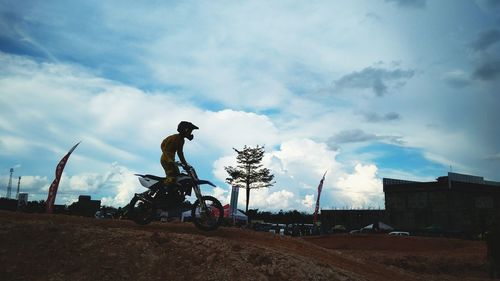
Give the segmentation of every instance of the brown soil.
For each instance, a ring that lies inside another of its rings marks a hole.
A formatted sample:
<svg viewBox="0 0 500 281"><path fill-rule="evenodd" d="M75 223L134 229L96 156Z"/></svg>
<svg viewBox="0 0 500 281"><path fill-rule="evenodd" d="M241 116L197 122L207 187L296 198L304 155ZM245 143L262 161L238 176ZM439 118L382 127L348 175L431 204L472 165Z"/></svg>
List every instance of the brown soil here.
<svg viewBox="0 0 500 281"><path fill-rule="evenodd" d="M0 211L0 280L310 280L486 280L485 246L482 242L437 238L403 237L391 237L384 235L341 235L300 238L286 237L243 229L224 227L212 232L199 231L191 223L154 223L142 227L126 220L100 220L60 215L26 214Z"/></svg>

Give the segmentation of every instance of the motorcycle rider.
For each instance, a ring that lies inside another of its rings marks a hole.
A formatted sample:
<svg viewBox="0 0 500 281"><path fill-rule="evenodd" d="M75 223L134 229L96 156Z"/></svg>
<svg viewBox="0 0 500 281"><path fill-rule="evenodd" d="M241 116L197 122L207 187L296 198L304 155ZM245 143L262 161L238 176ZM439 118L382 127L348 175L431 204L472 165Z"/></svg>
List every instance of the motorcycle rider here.
<svg viewBox="0 0 500 281"><path fill-rule="evenodd" d="M169 187L175 185L176 181L176 177L180 175L179 169L175 163L175 155L177 155L180 161L184 165L188 165L185 159L183 151L183 147L185 142L184 137L191 141L194 137L192 131L199 128L195 125L190 122L186 121L182 121L178 124L177 131L179 133L168 136L164 139L161 144L162 155L161 156L160 162L162 166L165 171L166 176L165 185Z"/></svg>
<svg viewBox="0 0 500 281"><path fill-rule="evenodd" d="M188 164L184 157L183 148L185 142L184 137L191 141L194 137L192 131L199 128L190 122L186 121L182 121L178 124L177 131L179 133L168 136L164 139L161 144L162 156L161 154L160 162L164 170L165 170L166 178L164 183L168 191L174 191L176 187L176 179L180 174L179 169L175 162L175 156L176 154L183 165L187 166ZM167 221L168 214L164 208L161 214L161 221L163 222Z"/></svg>

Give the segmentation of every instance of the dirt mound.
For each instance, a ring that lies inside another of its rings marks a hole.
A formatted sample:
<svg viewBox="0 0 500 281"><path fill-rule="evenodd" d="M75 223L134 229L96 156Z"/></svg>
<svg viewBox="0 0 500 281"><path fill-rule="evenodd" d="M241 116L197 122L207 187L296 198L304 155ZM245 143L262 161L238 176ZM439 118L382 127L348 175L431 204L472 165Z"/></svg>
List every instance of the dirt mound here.
<svg viewBox="0 0 500 281"><path fill-rule="evenodd" d="M221 228L212 232L201 232L188 223L155 223L145 226L139 226L129 221L99 220L59 215L24 214L0 211L0 280L454 280L452 275L447 279L429 279L415 271L393 264L400 261L375 248L352 249L354 239L350 240L350 236L335 236L306 239L288 237L233 228ZM334 246L343 239L343 247ZM419 264L426 264L425 258ZM378 258L373 260L364 256Z"/></svg>
<svg viewBox="0 0 500 281"><path fill-rule="evenodd" d="M485 243L481 241L472 241L457 239L404 236L390 236L381 234L379 235L337 235L333 237L307 237L306 240L317 245L330 249L340 251L345 254L367 261L375 261L385 266L398 268L407 272L413 273L424 280L482 280L487 278L486 250Z"/></svg>
<svg viewBox="0 0 500 281"><path fill-rule="evenodd" d="M365 250L378 251L406 252L407 253L427 252L446 251L454 251L458 249L473 247L472 248L480 247L485 244L481 242L473 242L465 240L453 239L407 236L389 236L385 234L358 234L354 235L343 234L339 235L335 235L333 240L331 236L313 236L304 238L308 241L326 248L333 249Z"/></svg>

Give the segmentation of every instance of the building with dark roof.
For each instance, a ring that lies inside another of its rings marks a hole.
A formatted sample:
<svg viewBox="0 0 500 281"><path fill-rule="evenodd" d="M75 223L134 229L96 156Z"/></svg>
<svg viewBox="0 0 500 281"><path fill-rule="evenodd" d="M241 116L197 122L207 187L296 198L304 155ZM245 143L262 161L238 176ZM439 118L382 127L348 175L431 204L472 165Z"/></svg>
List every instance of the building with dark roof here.
<svg viewBox="0 0 500 281"><path fill-rule="evenodd" d="M449 231L459 231L469 233L476 233L485 231L492 222L500 217L500 182L488 181L482 177L453 173L448 173L448 175L440 177L435 181L429 182L422 182L383 178L383 188L385 195L385 208L388 221L394 228L409 230L418 230L433 227Z"/></svg>
<svg viewBox="0 0 500 281"><path fill-rule="evenodd" d="M68 207L69 210L71 214L76 215L90 217L94 217L94 214L100 209L101 205L101 201L99 200L91 200L91 196L85 195L79 195L79 200Z"/></svg>

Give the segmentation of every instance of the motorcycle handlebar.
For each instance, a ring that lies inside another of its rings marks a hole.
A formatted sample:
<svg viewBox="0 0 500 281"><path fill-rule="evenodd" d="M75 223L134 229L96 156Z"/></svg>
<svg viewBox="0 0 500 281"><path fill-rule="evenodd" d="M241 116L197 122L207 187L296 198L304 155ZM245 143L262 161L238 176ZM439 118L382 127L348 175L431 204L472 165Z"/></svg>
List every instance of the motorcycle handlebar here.
<svg viewBox="0 0 500 281"><path fill-rule="evenodd" d="M192 169L193 167L190 165L189 164L185 165L183 163L179 162L175 162L176 164L177 165L183 168L184 170L188 171Z"/></svg>

